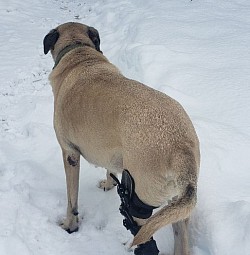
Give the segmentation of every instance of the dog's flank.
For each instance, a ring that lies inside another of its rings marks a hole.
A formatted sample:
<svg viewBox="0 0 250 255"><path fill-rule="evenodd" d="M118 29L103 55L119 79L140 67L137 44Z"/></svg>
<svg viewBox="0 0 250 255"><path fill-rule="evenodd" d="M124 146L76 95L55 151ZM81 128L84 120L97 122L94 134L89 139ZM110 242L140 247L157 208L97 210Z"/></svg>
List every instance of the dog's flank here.
<svg viewBox="0 0 250 255"><path fill-rule="evenodd" d="M134 218L138 225L142 226L140 231L135 237L133 244L140 244L145 242L161 227L167 224L173 224L173 229L181 229L175 237L175 243L182 246L177 248L175 255L188 255L187 219L196 203L197 183L200 162L199 141L191 121L184 109L178 102L166 95L134 80L124 77L121 73L101 52L99 33L95 28L78 23L71 22L60 25L45 36L44 41L44 49L45 55L50 51L56 64L49 77L54 96L54 126L57 138L62 150L66 176L68 200L67 217L62 226L65 230L72 232L78 230L78 215L73 212L78 211L78 196L80 161L80 155L93 164L107 169L107 178L99 183L99 187L105 190L113 189L115 182L109 175L128 169L135 182L135 191L140 200L144 203L156 207L160 207L173 198L179 198L161 209L147 220Z"/></svg>

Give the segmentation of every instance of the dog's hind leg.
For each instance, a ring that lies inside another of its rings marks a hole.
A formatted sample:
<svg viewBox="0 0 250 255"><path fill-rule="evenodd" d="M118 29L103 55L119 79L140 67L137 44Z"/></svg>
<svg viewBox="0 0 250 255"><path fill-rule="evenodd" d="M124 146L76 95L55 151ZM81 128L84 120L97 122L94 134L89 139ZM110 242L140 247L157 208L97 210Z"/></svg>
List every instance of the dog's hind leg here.
<svg viewBox="0 0 250 255"><path fill-rule="evenodd" d="M69 151L63 150L63 158L66 177L67 189L68 206L67 209L67 217L61 225L63 229L70 233L74 232L78 230L78 199L79 181L80 159L80 153L77 151L72 151L74 150Z"/></svg>
<svg viewBox="0 0 250 255"><path fill-rule="evenodd" d="M189 248L188 228L188 219L181 221L172 224L174 235L174 239L175 243L174 248L174 255L190 255Z"/></svg>

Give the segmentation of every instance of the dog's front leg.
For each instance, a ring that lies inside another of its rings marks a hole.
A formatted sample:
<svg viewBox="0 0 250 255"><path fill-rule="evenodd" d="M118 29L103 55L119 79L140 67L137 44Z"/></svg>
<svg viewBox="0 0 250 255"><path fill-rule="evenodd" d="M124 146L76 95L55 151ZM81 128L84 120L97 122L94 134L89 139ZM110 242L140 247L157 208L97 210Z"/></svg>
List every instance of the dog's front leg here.
<svg viewBox="0 0 250 255"><path fill-rule="evenodd" d="M63 229L70 233L74 232L78 230L78 199L79 181L80 159L80 153L76 151L69 151L63 150L63 158L65 171L66 175L67 191L68 202L67 213L67 217L61 225Z"/></svg>

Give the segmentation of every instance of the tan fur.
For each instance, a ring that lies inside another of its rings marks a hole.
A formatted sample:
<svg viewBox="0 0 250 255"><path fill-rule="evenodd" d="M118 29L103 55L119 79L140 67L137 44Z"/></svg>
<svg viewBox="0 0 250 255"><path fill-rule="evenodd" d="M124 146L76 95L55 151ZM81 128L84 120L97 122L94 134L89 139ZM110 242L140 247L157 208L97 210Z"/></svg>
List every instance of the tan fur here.
<svg viewBox="0 0 250 255"><path fill-rule="evenodd" d="M58 26L59 38L51 52L54 60L63 48L77 40L83 43L88 43L91 47L80 47L72 50L65 55L49 76L54 95L54 126L58 140L63 150L67 180L69 201L66 228L74 228L77 223L77 217L72 215L71 211L77 208L77 201L78 177L67 177L73 175L71 168L67 162L67 157L79 158L80 154L91 163L105 168L110 172L120 172L124 169L128 169L135 181L135 190L140 199L147 204L155 206L160 206L178 195L178 200L164 207L147 221L133 241L133 245L143 243L151 237L158 229L167 224L174 223L188 218L195 204L196 198L196 189L199 166L199 142L193 126L188 116L180 104L168 96L136 81L124 77L117 68L108 61L101 53L96 50L87 33L87 26L77 23L68 23ZM107 174L108 180L99 184L103 188L109 189L113 187L112 180ZM190 184L195 191L191 195L187 193L187 188ZM75 167L79 170L79 159Z"/></svg>

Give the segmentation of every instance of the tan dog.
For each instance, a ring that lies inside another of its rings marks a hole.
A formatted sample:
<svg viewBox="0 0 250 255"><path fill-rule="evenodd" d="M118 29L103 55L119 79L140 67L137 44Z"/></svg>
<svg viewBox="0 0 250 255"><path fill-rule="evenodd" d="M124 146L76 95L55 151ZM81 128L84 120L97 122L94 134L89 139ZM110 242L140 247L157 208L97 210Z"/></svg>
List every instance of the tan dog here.
<svg viewBox="0 0 250 255"><path fill-rule="evenodd" d="M61 25L51 31L44 39L44 51L46 55L50 50L56 64L49 77L54 95L54 125L57 137L62 150L67 182L68 204L67 217L62 226L65 230L72 232L78 229L78 190L80 159L80 155L93 164L107 169L107 179L99 183L100 187L106 190L111 189L115 184L109 174L121 172L125 169L129 170L135 182L135 192L144 203L154 206L165 206L147 220L134 219L143 227L134 238L133 245L144 243L162 226L172 223L175 236L175 255L189 255L187 229L188 218L196 203L197 183L200 157L199 152L199 142L193 126L188 116L180 104L168 96L136 81L124 77L116 67L107 60L100 50L100 40L97 30L82 24L72 22Z"/></svg>

